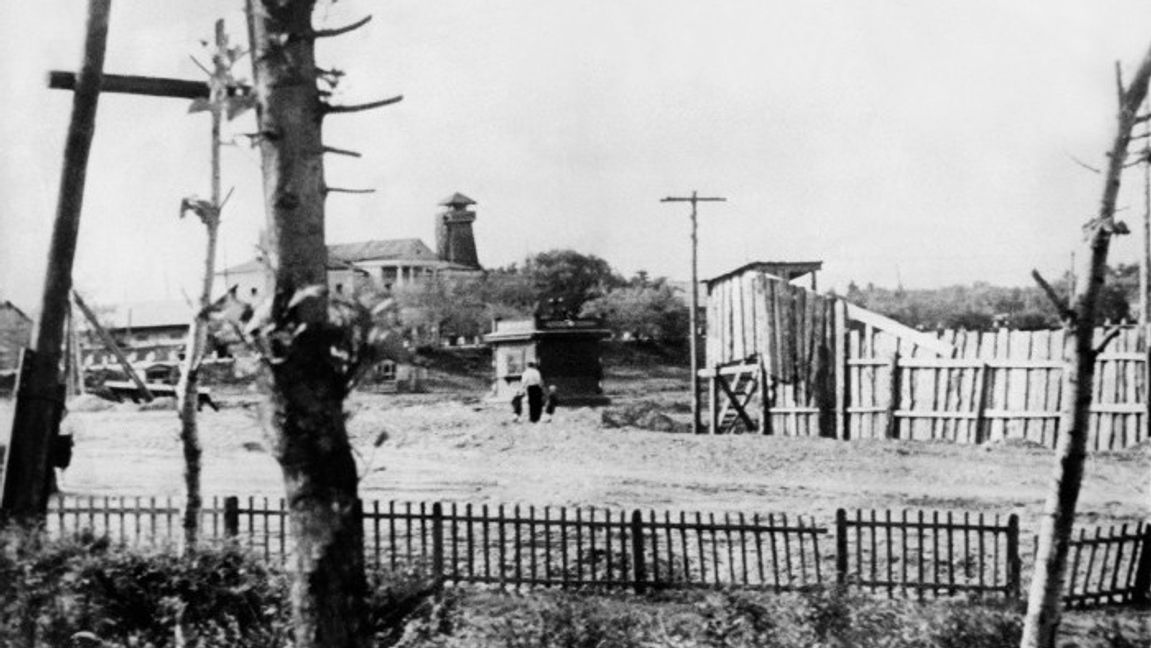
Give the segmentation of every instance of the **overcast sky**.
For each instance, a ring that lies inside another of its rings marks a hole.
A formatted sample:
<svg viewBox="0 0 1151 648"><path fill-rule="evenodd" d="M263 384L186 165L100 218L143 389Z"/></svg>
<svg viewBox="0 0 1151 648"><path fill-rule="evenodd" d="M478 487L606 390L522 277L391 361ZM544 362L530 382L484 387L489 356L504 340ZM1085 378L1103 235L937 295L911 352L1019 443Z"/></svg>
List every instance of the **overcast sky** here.
<svg viewBox="0 0 1151 648"><path fill-rule="evenodd" d="M1080 227L1097 208L1101 180L1072 159L1100 166L1115 124L1114 61L1130 72L1151 43L1151 6L1144 2L722 1L342 0L317 12L317 23L335 27L371 12L375 19L358 33L321 44L320 62L348 72L337 100L355 103L403 93L403 103L378 111L329 118L324 125L327 144L363 151L363 159L328 158L329 185L377 188L376 195L332 195L327 202L328 242L419 236L434 247L433 218L440 200L458 190L478 201L477 242L481 263L496 267L551 248L571 248L603 257L623 273L690 276L689 208L659 203L667 195L719 195L729 202L701 206L700 274L715 275L750 260L824 260L823 287L844 287L849 282L924 287L979 281L1026 286L1031 267L1057 277L1082 245ZM176 218L182 196L208 193L209 118L177 100L106 94L100 101L77 258L76 285L102 302L180 297L194 290L204 246L200 223ZM70 109L70 94L45 88L47 70L78 68L86 3L77 0L11 3L0 26L0 73L6 96L0 115L0 295L34 311L38 303ZM114 0L106 72L203 78L188 56L206 58L197 40L211 36L214 18L224 15L236 40L245 41L239 1ZM242 144L224 151L224 178L236 191L225 212L221 261L232 266L251 257L263 220L257 152ZM1132 171L1121 202L1131 226L1142 216L1142 174ZM1113 246L1115 261L1135 262L1140 239L1129 235ZM254 129L248 116L229 125L234 134Z"/></svg>

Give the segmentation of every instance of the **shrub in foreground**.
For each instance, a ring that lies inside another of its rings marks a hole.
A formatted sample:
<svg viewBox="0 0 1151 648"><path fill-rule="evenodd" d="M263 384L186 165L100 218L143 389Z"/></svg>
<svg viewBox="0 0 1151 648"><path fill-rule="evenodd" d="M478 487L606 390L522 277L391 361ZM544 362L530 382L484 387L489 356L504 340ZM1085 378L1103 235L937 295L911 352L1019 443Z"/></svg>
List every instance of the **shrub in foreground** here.
<svg viewBox="0 0 1151 648"><path fill-rule="evenodd" d="M273 568L231 545L206 546L187 557L163 550L141 551L111 546L106 539L88 537L43 543L33 535L10 530L0 533L0 646L67 646L71 645L144 646L262 647L291 645L291 626L288 578L281 569ZM424 612L431 590L428 581L416 573L378 573L369 574L372 595L369 601L372 621L381 645L396 641L410 616Z"/></svg>

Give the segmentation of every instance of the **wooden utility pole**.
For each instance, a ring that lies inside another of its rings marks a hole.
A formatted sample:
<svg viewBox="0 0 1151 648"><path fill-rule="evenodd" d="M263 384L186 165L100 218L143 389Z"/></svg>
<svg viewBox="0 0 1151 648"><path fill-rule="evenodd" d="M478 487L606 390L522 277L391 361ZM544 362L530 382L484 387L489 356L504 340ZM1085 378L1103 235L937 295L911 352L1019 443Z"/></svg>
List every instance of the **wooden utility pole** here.
<svg viewBox="0 0 1151 648"><path fill-rule="evenodd" d="M1151 75L1151 52L1149 48L1129 86L1125 87L1117 65L1116 76L1119 103L1118 122L1111 148L1107 155L1107 169L1098 215L1085 226L1090 252L1090 261L1073 306L1064 301L1036 271L1032 275L1056 305L1072 338L1068 347L1064 394L1068 405L1060 420L1056 467L1040 523L1033 579L1030 587L1021 643L1021 648L1054 648L1061 618L1061 605L1077 502L1083 476L1097 356L1121 329L1114 327L1100 340L1094 340L1094 328L1098 313L1099 296L1105 280L1107 258L1112 236L1128 233L1126 225L1114 219L1117 198L1134 126L1149 117L1136 115L1146 96Z"/></svg>
<svg viewBox="0 0 1151 648"><path fill-rule="evenodd" d="M1151 122L1144 122L1143 170L1144 174L1144 212L1142 220L1142 231L1141 250L1139 270L1139 311L1137 317L1138 322L1145 328L1151 321ZM1151 106L1145 105L1145 109L1151 114Z"/></svg>
<svg viewBox="0 0 1151 648"><path fill-rule="evenodd" d="M702 202L725 202L727 198L719 197L699 197L695 190L690 197L666 197L660 202L691 202L691 239L692 247L691 270L691 301L689 315L689 346L691 374L692 422L692 434L700 434L700 409L698 383L698 339L699 335L698 314L698 272L697 268L698 246L697 203Z"/></svg>
<svg viewBox="0 0 1151 648"><path fill-rule="evenodd" d="M39 316L34 337L35 348L25 351L18 382L16 403L0 508L0 516L29 520L44 517L48 499L49 449L52 437L57 433L62 410L59 370L81 211L88 159L95 128L95 120L102 79L110 12L110 0L89 0L84 53L73 99L72 113L65 146L63 167Z"/></svg>
<svg viewBox="0 0 1151 648"><path fill-rule="evenodd" d="M10 447L7 453L3 489L0 493L0 517L41 517L46 512L47 498L48 449L51 438L57 431L63 404L59 395L60 379L58 368L63 346L64 325L71 288L71 274L76 247L87 162L95 126L95 118L99 94L108 92L162 97L195 99L210 96L208 83L177 79L105 74L103 70L111 0L89 0L84 56L79 73L51 71L48 78L49 88L73 90L73 108L64 154L64 163L39 319L34 337L35 347L25 350L17 392ZM240 85L229 85L227 93L231 95L250 93L250 89Z"/></svg>

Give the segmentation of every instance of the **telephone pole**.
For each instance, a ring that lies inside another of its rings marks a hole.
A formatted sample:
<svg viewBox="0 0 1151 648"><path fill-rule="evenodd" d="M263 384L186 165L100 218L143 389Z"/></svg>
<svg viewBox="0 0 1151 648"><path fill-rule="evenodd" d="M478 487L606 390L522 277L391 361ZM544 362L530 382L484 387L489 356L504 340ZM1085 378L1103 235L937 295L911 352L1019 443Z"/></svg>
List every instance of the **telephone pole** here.
<svg viewBox="0 0 1151 648"><path fill-rule="evenodd" d="M699 329L697 312L698 308L698 272L697 268L698 244L697 203L702 202L725 202L727 198L719 197L699 197L697 192L693 191L690 197L665 197L660 202L691 202L691 240L692 246L691 269L691 301L689 313L689 344L691 380L692 415L692 434L700 434L700 414L698 382L698 353L697 349Z"/></svg>

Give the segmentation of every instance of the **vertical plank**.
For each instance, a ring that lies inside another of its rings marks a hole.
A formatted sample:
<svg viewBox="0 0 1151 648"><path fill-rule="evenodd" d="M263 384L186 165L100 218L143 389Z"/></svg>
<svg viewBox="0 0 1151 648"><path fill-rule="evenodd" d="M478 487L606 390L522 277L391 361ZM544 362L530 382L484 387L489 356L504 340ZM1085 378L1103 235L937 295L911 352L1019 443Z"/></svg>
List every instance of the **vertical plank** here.
<svg viewBox="0 0 1151 648"><path fill-rule="evenodd" d="M787 576L787 583L789 588L794 587L794 579L790 541L791 529L788 520L787 514L783 513L780 518L781 520L784 555L784 560Z"/></svg>
<svg viewBox="0 0 1151 648"><path fill-rule="evenodd" d="M507 521L504 504L499 504L497 511L497 518L496 518L498 541L498 581L502 586L506 581L506 574L508 570L508 565L506 557L506 523Z"/></svg>
<svg viewBox="0 0 1151 648"><path fill-rule="evenodd" d="M561 556L562 578L564 584L566 585L568 581L569 575L568 540L568 531L567 508L561 506L560 511L561 547ZM577 539L577 561L578 559L578 548L579 544Z"/></svg>
<svg viewBox="0 0 1151 648"><path fill-rule="evenodd" d="M552 552L552 523L550 515L550 507L545 505L543 512L544 546L545 544L544 555L544 580L550 583L553 569Z"/></svg>
<svg viewBox="0 0 1151 648"><path fill-rule="evenodd" d="M924 579L925 573L924 527L925 527L924 513L921 509L917 511L917 551L918 555L917 566L917 597L921 602L925 596L925 583Z"/></svg>
<svg viewBox="0 0 1151 648"><path fill-rule="evenodd" d="M835 427L835 438L841 440L847 440L851 438L848 408L851 402L848 382L850 374L848 365L849 353L849 348L847 324L846 305L841 299L834 299L833 304L833 321L829 336L834 345L834 357L833 364L836 420Z"/></svg>
<svg viewBox="0 0 1151 648"><path fill-rule="evenodd" d="M891 356L889 364L890 377L887 410L887 425L885 437L889 439L898 439L900 433L898 411L900 407L901 382L900 367L900 354L896 350Z"/></svg>
<svg viewBox="0 0 1151 648"><path fill-rule="evenodd" d="M776 593L782 590L782 582L780 576L780 572L775 528L776 526L774 514L769 514L768 521L768 525L770 529L768 532L772 563L772 569Z"/></svg>
<svg viewBox="0 0 1151 648"><path fill-rule="evenodd" d="M468 503L465 507L466 526L465 527L467 559L467 576L469 580L474 581L476 577L475 562L475 517L472 503Z"/></svg>
<svg viewBox="0 0 1151 648"><path fill-rule="evenodd" d="M741 583L744 585L749 585L748 568L747 542L745 533L746 531L746 520L743 512L739 512L738 517L739 533L738 531L741 558L740 562L742 577Z"/></svg>
<svg viewBox="0 0 1151 648"><path fill-rule="evenodd" d="M537 580L537 551L536 518L534 505L529 505L528 514L528 525L529 545L530 555L529 568L531 584L535 584Z"/></svg>

